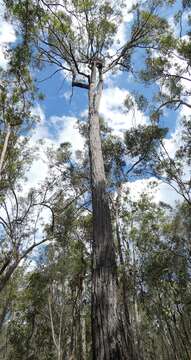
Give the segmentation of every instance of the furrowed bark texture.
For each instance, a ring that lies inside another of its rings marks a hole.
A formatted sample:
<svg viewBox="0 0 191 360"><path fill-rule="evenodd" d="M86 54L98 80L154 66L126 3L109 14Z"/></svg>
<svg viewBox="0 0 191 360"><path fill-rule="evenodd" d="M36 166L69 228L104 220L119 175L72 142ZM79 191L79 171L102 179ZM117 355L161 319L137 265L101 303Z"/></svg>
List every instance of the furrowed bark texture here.
<svg viewBox="0 0 191 360"><path fill-rule="evenodd" d="M93 242L92 287L92 328L93 350L93 360L131 360L135 359L132 348L131 339L127 340L120 317L118 313L117 288L117 274L114 242L112 234L112 226L108 199L106 189L106 183L103 158L101 144L99 118L99 103L102 91L102 77L99 70L99 80L95 79L97 71L95 63L92 67L92 72L90 81L89 98L89 136L90 156L92 191L93 221Z"/></svg>

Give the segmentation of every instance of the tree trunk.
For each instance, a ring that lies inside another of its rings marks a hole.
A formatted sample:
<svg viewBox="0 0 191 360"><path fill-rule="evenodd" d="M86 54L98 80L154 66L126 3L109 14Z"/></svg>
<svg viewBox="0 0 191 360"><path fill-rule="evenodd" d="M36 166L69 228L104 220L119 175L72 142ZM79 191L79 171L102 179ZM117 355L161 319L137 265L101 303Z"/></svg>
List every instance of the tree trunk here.
<svg viewBox="0 0 191 360"><path fill-rule="evenodd" d="M7 126L5 138L3 145L2 151L0 157L0 181L2 177L2 173L4 165L5 160L8 147L9 140L11 133L11 129L9 123Z"/></svg>
<svg viewBox="0 0 191 360"><path fill-rule="evenodd" d="M0 292L2 291L8 282L18 265L20 261L21 260L16 260L14 263L9 266L6 272L2 272L4 273L0 276Z"/></svg>
<svg viewBox="0 0 191 360"><path fill-rule="evenodd" d="M87 354L86 345L87 341L86 336L86 322L85 315L82 311L81 322L81 329L82 345L82 359L85 360L87 359L87 355L85 354Z"/></svg>
<svg viewBox="0 0 191 360"><path fill-rule="evenodd" d="M121 197L121 187L119 187L118 194L116 201L116 211L115 215L116 227L116 238L118 246L119 264L120 262L121 268L121 284L122 298L122 302L121 306L123 310L123 316L122 320L124 331L125 332L127 341L132 343L135 348L135 339L134 335L136 334L136 348L139 355L139 360L143 360L143 356L141 347L140 346L140 339L139 334L137 331L138 324L137 319L134 319L134 325L135 331L134 333L132 327L131 329L128 302L128 280L127 275L125 269L125 264L123 256L121 234L119 216L119 209ZM135 290L135 285L134 287L134 292Z"/></svg>
<svg viewBox="0 0 191 360"><path fill-rule="evenodd" d="M92 322L93 360L117 360L134 359L131 345L127 344L124 333L121 327L120 317L118 313L117 298L117 272L115 256L115 248L112 233L112 226L108 198L106 188L106 182L101 144L99 118L99 104L102 92L102 75L99 69L99 78L97 82L97 75L98 71L96 67L96 62L92 66L89 93L89 145L91 173L92 198L93 216L93 248L92 271Z"/></svg>

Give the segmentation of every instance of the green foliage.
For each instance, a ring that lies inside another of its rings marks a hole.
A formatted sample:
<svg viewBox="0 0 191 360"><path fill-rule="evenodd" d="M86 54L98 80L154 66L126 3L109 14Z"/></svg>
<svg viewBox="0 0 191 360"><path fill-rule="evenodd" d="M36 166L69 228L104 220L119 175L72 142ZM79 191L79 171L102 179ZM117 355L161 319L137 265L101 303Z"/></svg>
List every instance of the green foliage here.
<svg viewBox="0 0 191 360"><path fill-rule="evenodd" d="M183 127L182 138L182 142L178 150L177 151L176 155L179 160L185 160L190 166L191 158L191 119L189 118L184 118L182 121Z"/></svg>
<svg viewBox="0 0 191 360"><path fill-rule="evenodd" d="M126 132L125 135L125 141L127 152L127 153L131 154L131 156L135 157L140 156L144 156L145 158L149 158L152 154L155 149L157 149L158 145L160 142L165 136L168 130L169 129L163 128L161 128L156 125L152 125L144 126L139 125L139 126Z"/></svg>
<svg viewBox="0 0 191 360"><path fill-rule="evenodd" d="M133 282L129 281L128 293L134 294L132 302L130 302L134 320L137 325L136 331L142 352L144 358L149 359L155 358L157 353L158 358L164 360L167 353L170 360L174 358L174 354L180 354L181 357L187 359L189 351L189 346L186 339L190 331L190 322L186 307L191 295L189 283L190 279L189 266L189 244L188 235L190 227L190 220L183 226L184 218L188 219L186 212L191 210L188 205L178 206L175 212L164 204L158 205L154 204L147 195L142 195L140 200L136 203L132 203L128 202L128 217L125 217L130 253L130 259L128 253L128 266L133 278ZM176 336L177 332L182 334L181 340ZM164 347L163 353L157 351ZM176 344L175 349L173 346L175 338ZM136 311L134 314L134 306L136 306Z"/></svg>

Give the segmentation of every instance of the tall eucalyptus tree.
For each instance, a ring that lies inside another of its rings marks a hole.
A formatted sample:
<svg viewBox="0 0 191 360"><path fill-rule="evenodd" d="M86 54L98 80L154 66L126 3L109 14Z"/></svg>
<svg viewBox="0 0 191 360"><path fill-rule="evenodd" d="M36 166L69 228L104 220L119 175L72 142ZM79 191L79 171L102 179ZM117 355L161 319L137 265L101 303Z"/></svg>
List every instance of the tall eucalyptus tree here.
<svg viewBox="0 0 191 360"><path fill-rule="evenodd" d="M123 19L121 10L126 11L123 1L68 0L58 1L34 0L14 1L6 1L12 11L19 19L24 34L30 34L30 41L37 46L34 54L41 63L50 63L56 66L55 72L62 71L67 72L74 86L88 90L89 155L90 159L91 185L93 216L93 250L92 273L92 325L93 347L93 359L105 360L130 359L135 359L136 355L133 349L133 340L130 331L129 319L124 320L124 316L120 313L118 303L118 292L116 260L109 201L107 193L107 181L105 173L100 134L99 113L99 106L103 88L104 76L114 70L129 70L131 54L136 47L155 47L160 41L160 36L168 27L166 21L157 16L157 8L163 1L148 1L135 6L131 9L135 19L129 26L127 40L124 44L117 46L116 35L119 24Z"/></svg>

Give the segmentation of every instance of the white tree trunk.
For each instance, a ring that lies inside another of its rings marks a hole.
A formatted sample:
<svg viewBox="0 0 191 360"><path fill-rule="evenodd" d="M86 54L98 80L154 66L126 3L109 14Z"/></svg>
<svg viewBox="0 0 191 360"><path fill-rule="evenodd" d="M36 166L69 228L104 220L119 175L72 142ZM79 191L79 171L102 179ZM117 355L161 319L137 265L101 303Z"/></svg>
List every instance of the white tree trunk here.
<svg viewBox="0 0 191 360"><path fill-rule="evenodd" d="M8 144L11 133L11 129L9 123L7 126L5 138L2 150L0 157L0 181L2 177L2 176L3 166L4 168L5 159L8 147Z"/></svg>

